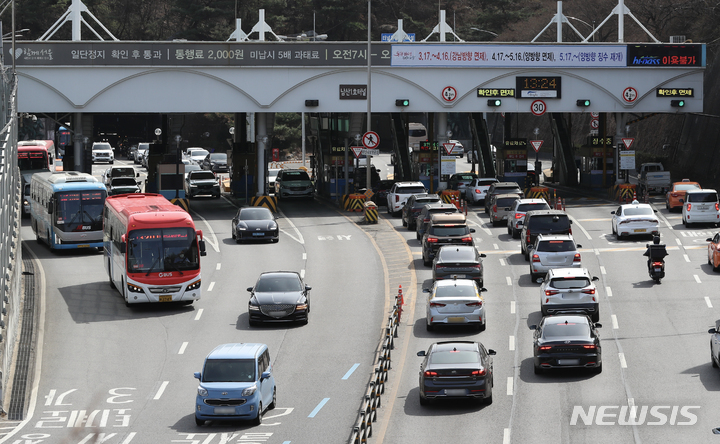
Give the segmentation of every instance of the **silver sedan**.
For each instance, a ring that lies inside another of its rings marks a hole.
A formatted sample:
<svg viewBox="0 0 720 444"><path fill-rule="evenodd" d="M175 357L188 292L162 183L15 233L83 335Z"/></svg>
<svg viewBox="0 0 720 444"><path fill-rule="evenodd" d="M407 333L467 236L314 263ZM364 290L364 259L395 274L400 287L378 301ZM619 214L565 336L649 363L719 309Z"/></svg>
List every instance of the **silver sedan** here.
<svg viewBox="0 0 720 444"><path fill-rule="evenodd" d="M475 325L479 331L484 331L486 327L486 315L484 305L484 300L480 293L486 291L485 287L480 289L474 280L464 279L449 279L436 281L431 289L423 289L424 292L430 293L428 300L426 314L426 327L428 331L433 331L436 325Z"/></svg>
<svg viewBox="0 0 720 444"><path fill-rule="evenodd" d="M578 250L583 246L576 244L571 235L544 235L540 234L537 238L535 244L530 247L529 252L531 281L542 282L542 277L544 277L550 269L559 268L579 268L582 266L581 259L581 255Z"/></svg>

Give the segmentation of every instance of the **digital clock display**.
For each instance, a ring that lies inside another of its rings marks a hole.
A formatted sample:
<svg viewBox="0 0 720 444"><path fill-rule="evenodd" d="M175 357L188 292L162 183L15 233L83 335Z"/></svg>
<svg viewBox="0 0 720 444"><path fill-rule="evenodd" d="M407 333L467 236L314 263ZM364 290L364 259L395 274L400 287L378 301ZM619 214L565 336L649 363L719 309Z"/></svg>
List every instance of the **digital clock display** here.
<svg viewBox="0 0 720 444"><path fill-rule="evenodd" d="M516 77L516 88L520 93L518 98L561 98L561 77L548 77L542 76L538 77L532 76L534 77Z"/></svg>

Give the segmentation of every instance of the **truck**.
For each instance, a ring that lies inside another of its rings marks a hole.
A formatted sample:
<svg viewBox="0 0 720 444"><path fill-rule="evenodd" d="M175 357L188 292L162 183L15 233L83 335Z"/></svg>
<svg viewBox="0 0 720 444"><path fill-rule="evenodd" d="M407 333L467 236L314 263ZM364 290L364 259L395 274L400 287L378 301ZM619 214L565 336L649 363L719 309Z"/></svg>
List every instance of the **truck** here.
<svg viewBox="0 0 720 444"><path fill-rule="evenodd" d="M669 171L665 171L663 165L660 163L642 163L638 172L638 194L642 195L654 192L664 194L671 188L672 184L671 176Z"/></svg>

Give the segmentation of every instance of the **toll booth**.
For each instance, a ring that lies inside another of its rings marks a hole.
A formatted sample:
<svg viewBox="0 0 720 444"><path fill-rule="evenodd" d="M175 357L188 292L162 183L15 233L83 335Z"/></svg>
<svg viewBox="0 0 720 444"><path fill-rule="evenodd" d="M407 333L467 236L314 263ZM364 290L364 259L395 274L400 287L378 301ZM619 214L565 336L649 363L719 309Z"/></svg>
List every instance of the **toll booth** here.
<svg viewBox="0 0 720 444"><path fill-rule="evenodd" d="M156 170L157 172L156 178L157 180L156 185L158 193L164 196L169 200L177 198L181 199L185 199L184 180L185 165L183 163L173 164L167 163L157 164Z"/></svg>
<svg viewBox="0 0 720 444"><path fill-rule="evenodd" d="M438 188L438 152L439 144L436 142L419 142L419 150L414 150L411 154L411 174L412 180L418 180L423 183L426 189L437 192Z"/></svg>
<svg viewBox="0 0 720 444"><path fill-rule="evenodd" d="M348 166L349 184L349 193L354 191L352 180L353 176L352 165L345 166L345 146L332 146L330 152L328 159L328 163L323 166L322 194L329 197L332 200L339 200L345 192L345 170ZM354 162L355 157L352 153L348 153L348 162Z"/></svg>
<svg viewBox="0 0 720 444"><path fill-rule="evenodd" d="M533 185L528 182L527 164L528 152L528 143L526 138L514 138L512 139L506 139L502 148L497 151L496 159L497 163L496 168L498 176L498 180L505 182L515 182L519 184L521 188Z"/></svg>
<svg viewBox="0 0 720 444"><path fill-rule="evenodd" d="M589 136L586 144L580 147L578 151L579 158L580 180L580 186L588 188L606 188L612 186L615 181L614 177L615 175L614 160L615 150L612 136L606 136L603 144L603 138L600 136ZM603 185L603 159L605 159L605 182Z"/></svg>

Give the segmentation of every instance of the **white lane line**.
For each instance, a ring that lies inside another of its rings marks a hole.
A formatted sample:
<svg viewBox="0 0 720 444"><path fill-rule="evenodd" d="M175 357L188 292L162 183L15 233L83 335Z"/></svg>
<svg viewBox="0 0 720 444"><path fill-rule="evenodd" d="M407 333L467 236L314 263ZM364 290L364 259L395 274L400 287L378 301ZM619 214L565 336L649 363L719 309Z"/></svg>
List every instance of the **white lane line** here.
<svg viewBox="0 0 720 444"><path fill-rule="evenodd" d="M621 368L627 368L627 364L625 358L624 353L618 353L620 362Z"/></svg>
<svg viewBox="0 0 720 444"><path fill-rule="evenodd" d="M513 394L513 377L508 377L507 380L507 394L508 396L512 396Z"/></svg>
<svg viewBox="0 0 720 444"><path fill-rule="evenodd" d="M675 240L678 245L680 246L682 245L682 241L678 238L675 239Z"/></svg>
<svg viewBox="0 0 720 444"><path fill-rule="evenodd" d="M695 280L698 284L701 284L701 281L698 275L693 275L693 276Z"/></svg>
<svg viewBox="0 0 720 444"><path fill-rule="evenodd" d="M302 256L302 260L307 260L307 253L303 253Z"/></svg>
<svg viewBox="0 0 720 444"><path fill-rule="evenodd" d="M501 258L502 259L499 259L501 266L506 266L506 264L505 260Z"/></svg>
<svg viewBox="0 0 720 444"><path fill-rule="evenodd" d="M606 287L606 292L608 297L612 297L612 291L610 287Z"/></svg>
<svg viewBox="0 0 720 444"><path fill-rule="evenodd" d="M512 282L511 277L506 277L506 281L508 286L512 286Z"/></svg>
<svg viewBox="0 0 720 444"><path fill-rule="evenodd" d="M216 266L216 270L220 270L221 268L221 263L217 263Z"/></svg>
<svg viewBox="0 0 720 444"><path fill-rule="evenodd" d="M283 230L280 230L284 233L300 244L304 244L304 239L302 235L291 220L285 216L283 212L279 209L278 208L278 213L286 220L296 233L298 237L297 238L295 237Z"/></svg>
<svg viewBox="0 0 720 444"><path fill-rule="evenodd" d="M570 216L571 219L574 220L574 225L575 225L580 228L580 229L584 234L587 238L589 240L593 239L592 238L588 232L585 229L574 217Z"/></svg>
<svg viewBox="0 0 720 444"><path fill-rule="evenodd" d="M301 269L300 274L301 279L304 279L305 277L305 269Z"/></svg>
<svg viewBox="0 0 720 444"><path fill-rule="evenodd" d="M499 250L499 248L498 244L493 244L495 250Z"/></svg>
<svg viewBox="0 0 720 444"><path fill-rule="evenodd" d="M204 218L194 210L191 210L192 213L201 219L206 226L210 235L208 239L206 233L203 233L203 240L205 240L212 246L216 253L219 253L219 247L218 240L212 228L205 218Z"/></svg>
<svg viewBox="0 0 720 444"><path fill-rule="evenodd" d="M162 395L164 391L169 383L169 381L163 381L163 382L153 398L155 400L159 400Z"/></svg>
<svg viewBox="0 0 720 444"><path fill-rule="evenodd" d="M310 414L308 417L311 418L315 417L316 415L324 405L328 402L330 398L324 398L315 408Z"/></svg>
<svg viewBox="0 0 720 444"><path fill-rule="evenodd" d="M130 432L127 437L121 444L130 444L136 434L136 432Z"/></svg>
<svg viewBox="0 0 720 444"><path fill-rule="evenodd" d="M600 255L600 251L596 248L594 248L594 252L596 256L599 256Z"/></svg>
<svg viewBox="0 0 720 444"><path fill-rule="evenodd" d="M516 303L515 301L511 301L510 304L510 312L511 314L515 314L516 312Z"/></svg>
<svg viewBox="0 0 720 444"><path fill-rule="evenodd" d="M510 438L511 436L509 427L504 429L503 440L503 444L510 444Z"/></svg>
<svg viewBox="0 0 720 444"><path fill-rule="evenodd" d="M713 308L713 306L711 302L709 297L706 297L704 298L708 307L709 308Z"/></svg>
<svg viewBox="0 0 720 444"><path fill-rule="evenodd" d="M515 338L512 334L510 337L509 335L509 351L514 351L515 349Z"/></svg>
<svg viewBox="0 0 720 444"><path fill-rule="evenodd" d="M347 380L351 375L359 366L360 365L359 363L355 363L346 373L342 378L342 380Z"/></svg>
<svg viewBox="0 0 720 444"><path fill-rule="evenodd" d="M183 342L179 350L178 354L183 355L185 351L188 344L188 342Z"/></svg>
<svg viewBox="0 0 720 444"><path fill-rule="evenodd" d="M600 266L601 274L605 275L606 273L605 267L604 266Z"/></svg>
<svg viewBox="0 0 720 444"><path fill-rule="evenodd" d="M634 398L628 398L628 406L632 407L633 406L635 405L634 400Z"/></svg>
<svg viewBox="0 0 720 444"><path fill-rule="evenodd" d="M683 254L683 258L684 256L685 261L689 263L690 261L690 259L688 255L687 254Z"/></svg>
<svg viewBox="0 0 720 444"><path fill-rule="evenodd" d="M610 316L612 317L611 318L613 329L619 329L619 327L616 315L614 314Z"/></svg>
<svg viewBox="0 0 720 444"><path fill-rule="evenodd" d="M211 282L207 290L208 292L213 290L212 289L214 288L215 282L213 282L215 281Z"/></svg>
<svg viewBox="0 0 720 444"><path fill-rule="evenodd" d="M194 319L196 321L200 319L202 314L204 310L205 309L201 309L203 308L199 309Z"/></svg>

